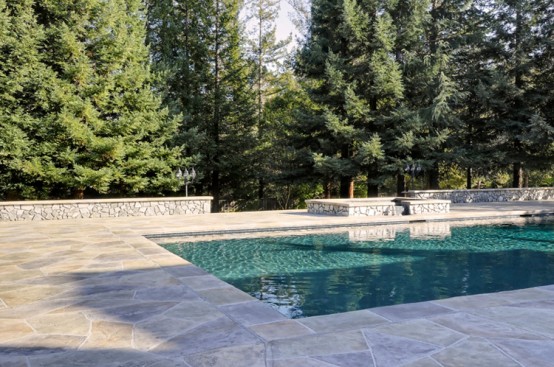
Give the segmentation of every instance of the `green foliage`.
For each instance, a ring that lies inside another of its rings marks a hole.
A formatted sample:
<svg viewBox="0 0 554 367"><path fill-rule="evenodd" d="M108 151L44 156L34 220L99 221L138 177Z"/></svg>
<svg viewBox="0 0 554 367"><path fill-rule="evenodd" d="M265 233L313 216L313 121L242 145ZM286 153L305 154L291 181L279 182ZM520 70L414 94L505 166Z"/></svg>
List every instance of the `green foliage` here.
<svg viewBox="0 0 554 367"><path fill-rule="evenodd" d="M154 194L173 189L176 185L172 172L179 159L179 153L165 144L175 132L176 124L160 106L160 102L152 92L147 49L144 44L144 18L140 0L120 0L108 2L91 0L82 0L77 2L17 1L2 7L3 24L13 36L3 45L2 75L6 78L17 82L2 83L3 95L2 124L17 141L19 146L5 159L9 184L3 187L5 196L10 189L23 197L66 197L86 190L93 195L102 194L119 195ZM2 143L3 152L8 143Z"/></svg>
<svg viewBox="0 0 554 367"><path fill-rule="evenodd" d="M449 0L312 0L310 20L305 1L293 1L306 34L294 59L284 61L286 42L275 41L276 0L213 0L146 0L146 10L140 0L0 1L0 198L52 198L76 195L129 195L164 194L179 188L173 173L177 166L194 166L199 175L191 190L197 194L208 193L215 197L215 211L221 201L236 203L237 208L257 209L262 201L280 208L300 207L304 199L314 196L348 195L353 182L356 194L376 195L379 188L388 194L406 189L405 164L417 163L425 171L409 186L421 188L504 187L512 185L552 185L552 163L554 159L552 7L548 0ZM238 15L243 14L254 27L246 27Z"/></svg>
<svg viewBox="0 0 554 367"><path fill-rule="evenodd" d="M194 156L188 163L195 166L202 175L195 187L197 193L208 192L214 196L214 210L218 210L219 200L247 199L253 192L253 184L256 174L253 169L255 158L253 154L256 142L254 125L256 121L255 102L251 79L253 68L245 56L242 47L243 41L239 21L240 2L236 0L217 0L213 2L160 0L149 2L148 36L154 68L159 76L157 87L163 94L164 102L179 120L179 134L174 138L177 144L186 146L187 155Z"/></svg>

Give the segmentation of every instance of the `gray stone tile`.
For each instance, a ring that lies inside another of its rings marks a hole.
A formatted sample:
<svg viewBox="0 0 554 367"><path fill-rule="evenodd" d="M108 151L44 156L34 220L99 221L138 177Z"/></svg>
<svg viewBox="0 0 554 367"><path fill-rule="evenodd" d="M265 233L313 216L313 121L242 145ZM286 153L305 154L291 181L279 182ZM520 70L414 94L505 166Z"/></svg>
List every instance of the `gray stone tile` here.
<svg viewBox="0 0 554 367"><path fill-rule="evenodd" d="M334 364L330 364L321 360L310 358L293 358L295 359L290 359L276 360L272 362L272 367L338 367Z"/></svg>
<svg viewBox="0 0 554 367"><path fill-rule="evenodd" d="M527 340L505 339L495 339L490 340L495 344L501 348L506 353L515 359L524 366L533 367L551 367L554 363L554 340Z"/></svg>
<svg viewBox="0 0 554 367"><path fill-rule="evenodd" d="M83 313L78 312L74 313L62 313L39 315L39 316L27 319L27 321L38 333L47 334L72 335L79 335L86 336L89 332L91 324L90 319L89 321Z"/></svg>
<svg viewBox="0 0 554 367"><path fill-rule="evenodd" d="M23 269L38 269L42 267L54 264L63 261L63 258L59 257L58 258L54 257L46 257L48 258L44 258L31 261L19 264L18 266Z"/></svg>
<svg viewBox="0 0 554 367"><path fill-rule="evenodd" d="M0 367L28 367L27 361L25 357L8 357L2 356L0 353Z"/></svg>
<svg viewBox="0 0 554 367"><path fill-rule="evenodd" d="M96 261L106 262L110 262L126 260L135 259L140 259L144 256L143 255L137 252L129 251L122 251L118 252L108 253L101 254L92 259Z"/></svg>
<svg viewBox="0 0 554 367"><path fill-rule="evenodd" d="M506 305L509 307L525 308L530 309L535 309L533 308L540 309L554 309L554 299L552 300L533 301L517 303Z"/></svg>
<svg viewBox="0 0 554 367"><path fill-rule="evenodd" d="M200 298L190 287L182 285L174 285L176 286L157 287L140 289L136 291L135 299L144 300L167 301L200 301Z"/></svg>
<svg viewBox="0 0 554 367"><path fill-rule="evenodd" d="M253 301L249 302L246 302L218 307L221 311L237 322L243 325L248 326L259 324L263 324L278 321L287 320L284 316L266 304L262 303L259 301Z"/></svg>
<svg viewBox="0 0 554 367"><path fill-rule="evenodd" d="M7 306L13 308L32 303L34 303L51 298L58 295L63 292L63 288L59 286L49 286L45 285L43 286L30 286L26 287L22 286L17 290L0 293L0 297Z"/></svg>
<svg viewBox="0 0 554 367"><path fill-rule="evenodd" d="M385 334L403 337L440 346L448 346L466 337L466 336L449 328L446 328L428 320L424 319L417 319L404 322L400 322L382 325L368 330Z"/></svg>
<svg viewBox="0 0 554 367"><path fill-rule="evenodd" d="M154 317L142 322L136 323L133 335L134 344L137 349L144 350L149 350L163 342L209 322L219 319L225 315L210 307L202 309L197 308L189 312L181 313L181 317L167 317L167 314L163 316Z"/></svg>
<svg viewBox="0 0 554 367"><path fill-rule="evenodd" d="M388 323L388 321L382 317L366 310L361 310L344 313L329 315L311 317L302 319L298 319L298 322L319 333L333 332L337 331L352 330L367 328L386 323Z"/></svg>
<svg viewBox="0 0 554 367"><path fill-rule="evenodd" d="M508 291L496 293L494 295L496 298L503 299L511 303L516 303L524 301L535 301L553 299L552 293L546 290L542 290L538 288L529 288L527 289L518 290L512 291Z"/></svg>
<svg viewBox="0 0 554 367"><path fill-rule="evenodd" d="M119 284L115 283L101 285L81 286L77 286L58 295L57 298L71 298L86 299L88 298L93 299L100 298L105 299L109 298L116 299L131 299L134 295L137 287L123 284Z"/></svg>
<svg viewBox="0 0 554 367"><path fill-rule="evenodd" d="M214 321L204 324L190 331L175 337L155 347L151 352L165 356L181 356L205 352L213 349L244 345L252 345L259 344L261 340L256 337L256 336L228 318L224 317Z"/></svg>
<svg viewBox="0 0 554 367"><path fill-rule="evenodd" d="M0 360L5 357L23 356L27 357L37 355L47 355L63 353L71 349L76 349L86 338L82 336L58 335L35 335L37 334L22 338L17 340L17 343L11 342L4 342L0 343Z"/></svg>
<svg viewBox="0 0 554 367"><path fill-rule="evenodd" d="M34 333L34 330L30 326L25 320L19 319L0 319L0 342L6 342L15 339L21 338Z"/></svg>
<svg viewBox="0 0 554 367"><path fill-rule="evenodd" d="M43 272L39 270L21 270L20 270L3 274L0 278L0 284L12 284L17 282L29 280L28 283L33 279L37 279L44 276Z"/></svg>
<svg viewBox="0 0 554 367"><path fill-rule="evenodd" d="M106 349L102 348L97 350L81 350L47 356L30 357L31 367L72 367L76 366L83 367L90 367L122 365L131 362L135 363L135 366L147 366L155 361L151 355L129 349L119 350L121 349Z"/></svg>
<svg viewBox="0 0 554 367"><path fill-rule="evenodd" d="M432 303L449 308L456 310L467 310L498 306L504 305L508 303L506 299L496 297L495 294L480 294L476 295L457 297L449 298L440 300L432 301Z"/></svg>
<svg viewBox="0 0 554 367"><path fill-rule="evenodd" d="M227 287L223 288L219 288L197 291L197 292L202 298L211 303L217 305L222 305L238 303L251 301L255 299L249 295L238 289L233 287Z"/></svg>
<svg viewBox="0 0 554 367"><path fill-rule="evenodd" d="M432 358L438 361L443 367L521 367L521 365L510 358L486 341L479 339L468 339L437 353L432 355Z"/></svg>
<svg viewBox="0 0 554 367"><path fill-rule="evenodd" d="M209 275L209 273L198 267L193 265L184 265L182 266L168 267L164 269L171 274L176 277L183 277L200 276Z"/></svg>
<svg viewBox="0 0 554 367"><path fill-rule="evenodd" d="M399 366L408 362L422 358L440 349L438 346L431 344L418 341L411 339L389 335L365 329L364 335L373 354L375 361L377 367L394 367Z"/></svg>
<svg viewBox="0 0 554 367"><path fill-rule="evenodd" d="M547 291L554 292L554 285L549 285L545 286L538 287L536 288L544 291Z"/></svg>
<svg viewBox="0 0 554 367"><path fill-rule="evenodd" d="M226 348L222 348L212 351L186 356L184 358L185 362L195 367L266 367L265 348L264 344L257 344L255 345L250 345Z"/></svg>
<svg viewBox="0 0 554 367"><path fill-rule="evenodd" d="M474 314L487 318L506 323L528 331L531 333L538 333L546 335L550 337L554 337L554 309L543 309L515 307L499 307L482 310L473 311Z"/></svg>
<svg viewBox="0 0 554 367"><path fill-rule="evenodd" d="M130 322L132 323L144 320L163 313L178 304L177 302L137 302L134 304L104 309L100 311L91 311L89 312L85 311L89 318L93 320L102 320L111 321Z"/></svg>
<svg viewBox="0 0 554 367"><path fill-rule="evenodd" d="M28 279L20 283L26 284L43 285L67 285L74 282L78 282L88 278L84 275L78 276L80 275L50 275L36 278Z"/></svg>
<svg viewBox="0 0 554 367"><path fill-rule="evenodd" d="M408 363L402 366L403 367L443 367L437 362L433 359L429 357L425 357L416 361Z"/></svg>
<svg viewBox="0 0 554 367"><path fill-rule="evenodd" d="M256 325L251 326L250 329L258 335L264 339L268 341L280 339L291 338L307 335L314 334L314 332L295 320L286 320L284 321L279 321L266 324Z"/></svg>
<svg viewBox="0 0 554 367"><path fill-rule="evenodd" d="M121 307L133 305L137 303L136 301L131 299L132 295L132 291L128 291L128 298L117 299L106 297L108 298L92 298L81 301L79 297L74 298L65 300L64 304L60 304L57 309L50 312L51 313L60 313L95 310L97 311L108 308Z"/></svg>
<svg viewBox="0 0 554 367"><path fill-rule="evenodd" d="M493 337L495 336L522 339L543 339L543 336L517 328L504 322L505 320L501 318L497 321L482 317L466 313L456 313L458 314L440 316L432 319L431 320L436 323L457 331L463 334L471 336L488 337Z"/></svg>
<svg viewBox="0 0 554 367"><path fill-rule="evenodd" d="M280 359L311 356L356 352L365 351L369 350L368 346L361 332L359 331L348 331L346 332L339 332L331 334L319 335L312 335L296 338L276 340L269 343L271 348L272 358L276 359Z"/></svg>
<svg viewBox="0 0 554 367"><path fill-rule="evenodd" d="M152 356L148 356L141 359L128 361L122 363L118 362L113 363L104 367L191 367L190 365L183 361L179 359L168 359L157 357Z"/></svg>
<svg viewBox="0 0 554 367"><path fill-rule="evenodd" d="M107 348L112 349L119 348L117 349L132 348L133 342L133 324L115 322L101 321L96 321L92 323L90 334L86 340L80 347L81 350Z"/></svg>
<svg viewBox="0 0 554 367"><path fill-rule="evenodd" d="M195 320L201 322L207 322L216 320L224 316L224 314L218 310L215 306L205 301L202 300L198 301L188 301L180 303L163 314L166 317Z"/></svg>
<svg viewBox="0 0 554 367"><path fill-rule="evenodd" d="M325 356L313 357L314 359L319 360L330 363L334 366L343 367L373 367L374 365L373 357L371 351L366 351L368 352L347 353L332 355Z"/></svg>
<svg viewBox="0 0 554 367"><path fill-rule="evenodd" d="M219 279L212 275L202 275L198 276L194 276L180 277L181 283L185 284L191 288L196 291L204 290L216 288L220 288L231 287L229 284Z"/></svg>
<svg viewBox="0 0 554 367"><path fill-rule="evenodd" d="M109 275L98 277L96 280L105 284L109 284L112 282L122 285L127 285L145 287L157 287L179 285L183 284L179 280L163 270L164 269L146 269L142 270L126 271L115 272Z"/></svg>
<svg viewBox="0 0 554 367"><path fill-rule="evenodd" d="M452 310L430 302L423 302L419 303L404 304L371 309L371 311L391 321L401 321L418 318L423 318L436 316L436 315L453 313Z"/></svg>

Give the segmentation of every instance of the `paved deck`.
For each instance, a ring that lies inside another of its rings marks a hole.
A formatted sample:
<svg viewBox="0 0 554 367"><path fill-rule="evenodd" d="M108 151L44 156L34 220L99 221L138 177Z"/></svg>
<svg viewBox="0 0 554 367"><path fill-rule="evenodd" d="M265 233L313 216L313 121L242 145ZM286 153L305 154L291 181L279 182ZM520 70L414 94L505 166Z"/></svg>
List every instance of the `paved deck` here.
<svg viewBox="0 0 554 367"><path fill-rule="evenodd" d="M184 366L266 367L401 366L421 367L452 366L523 366L530 367L551 366L554 359L554 285L514 291L379 308L333 315L290 320L263 304L163 249L142 236L148 234L199 232L247 229L273 229L288 227L342 226L389 222L404 223L410 220L470 219L515 216L527 213L554 213L554 202L537 202L454 205L449 215L378 218L335 218L310 215L303 211L266 212L169 217L0 223L0 366L138 366L161 367Z"/></svg>

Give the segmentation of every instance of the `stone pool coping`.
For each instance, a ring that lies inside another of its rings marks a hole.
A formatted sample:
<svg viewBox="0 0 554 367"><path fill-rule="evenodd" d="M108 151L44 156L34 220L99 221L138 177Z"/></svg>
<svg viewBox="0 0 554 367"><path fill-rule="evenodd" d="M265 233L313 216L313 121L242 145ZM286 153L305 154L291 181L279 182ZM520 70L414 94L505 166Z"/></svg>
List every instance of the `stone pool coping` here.
<svg viewBox="0 0 554 367"><path fill-rule="evenodd" d="M65 220L53 222L0 223L0 365L45 366L189 366L327 366L506 366L549 366L554 356L554 285L521 290L386 307L290 321L267 306L163 249L142 235L149 234L222 231L291 227L303 228L321 225L350 225L395 223L513 217L524 215L554 213L554 201L535 203L497 203L477 205L453 205L448 215L419 215L387 221L371 218L325 217L294 211L154 217Z"/></svg>

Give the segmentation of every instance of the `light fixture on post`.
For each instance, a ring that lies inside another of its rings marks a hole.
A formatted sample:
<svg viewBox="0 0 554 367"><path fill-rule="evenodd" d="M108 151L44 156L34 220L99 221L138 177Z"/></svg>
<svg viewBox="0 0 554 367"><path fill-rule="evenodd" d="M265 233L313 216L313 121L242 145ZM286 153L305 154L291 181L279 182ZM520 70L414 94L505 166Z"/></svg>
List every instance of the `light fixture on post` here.
<svg viewBox="0 0 554 367"><path fill-rule="evenodd" d="M176 173L176 177L180 182L181 178L184 180L185 188L185 194L187 198L188 196L188 185L193 182L196 177L196 173L194 167L193 167L190 172L189 172L187 168L184 169L184 173L179 167Z"/></svg>

